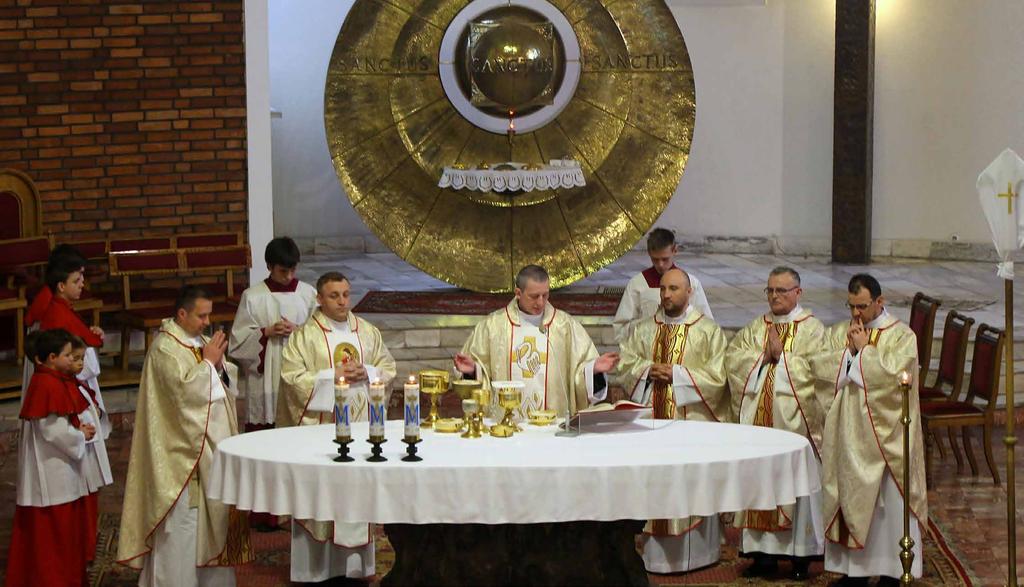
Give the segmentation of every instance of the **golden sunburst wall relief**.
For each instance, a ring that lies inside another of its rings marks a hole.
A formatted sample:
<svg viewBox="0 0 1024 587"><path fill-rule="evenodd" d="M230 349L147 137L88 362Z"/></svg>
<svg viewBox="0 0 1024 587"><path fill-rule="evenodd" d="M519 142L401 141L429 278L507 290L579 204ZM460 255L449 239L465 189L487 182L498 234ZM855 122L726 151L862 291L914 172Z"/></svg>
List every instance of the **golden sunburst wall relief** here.
<svg viewBox="0 0 1024 587"><path fill-rule="evenodd" d="M545 265L555 287L567 285L605 266L631 248L652 225L672 197L689 157L696 107L693 74L684 39L664 0L356 0L342 27L331 58L325 86L325 122L329 149L337 172L354 208L379 238L405 260L441 280L476 291L511 291L516 270L527 263ZM437 187L443 168L509 160L535 167L557 159L573 159L582 165L586 186L542 191L484 193ZM511 109L517 131L511 143L507 133Z"/></svg>

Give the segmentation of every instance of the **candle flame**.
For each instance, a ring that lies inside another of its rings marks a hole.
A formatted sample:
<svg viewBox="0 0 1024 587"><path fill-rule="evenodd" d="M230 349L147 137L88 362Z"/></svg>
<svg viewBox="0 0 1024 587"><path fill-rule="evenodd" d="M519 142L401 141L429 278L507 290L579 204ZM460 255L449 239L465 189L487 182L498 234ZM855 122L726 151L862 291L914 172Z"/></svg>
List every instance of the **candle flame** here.
<svg viewBox="0 0 1024 587"><path fill-rule="evenodd" d="M901 371L897 377L899 385L909 385L912 380L911 375L906 371Z"/></svg>
<svg viewBox="0 0 1024 587"><path fill-rule="evenodd" d="M409 375L408 379L408 383L413 384L417 383L416 382L416 377L413 375Z"/></svg>
<svg viewBox="0 0 1024 587"><path fill-rule="evenodd" d="M337 382L339 384L345 384L346 382L346 380L344 376L339 376Z"/></svg>

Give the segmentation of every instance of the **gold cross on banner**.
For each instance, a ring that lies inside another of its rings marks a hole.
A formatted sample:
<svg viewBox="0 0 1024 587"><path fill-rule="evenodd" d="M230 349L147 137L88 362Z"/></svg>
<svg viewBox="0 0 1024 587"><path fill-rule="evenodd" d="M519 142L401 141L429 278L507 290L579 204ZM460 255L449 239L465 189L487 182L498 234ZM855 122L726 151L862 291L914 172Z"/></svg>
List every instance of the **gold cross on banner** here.
<svg viewBox="0 0 1024 587"><path fill-rule="evenodd" d="M1014 193L1012 187L1012 183L1008 182L1007 192L998 194L997 195L998 198L1007 198L1008 214L1012 214L1012 199L1019 195Z"/></svg>

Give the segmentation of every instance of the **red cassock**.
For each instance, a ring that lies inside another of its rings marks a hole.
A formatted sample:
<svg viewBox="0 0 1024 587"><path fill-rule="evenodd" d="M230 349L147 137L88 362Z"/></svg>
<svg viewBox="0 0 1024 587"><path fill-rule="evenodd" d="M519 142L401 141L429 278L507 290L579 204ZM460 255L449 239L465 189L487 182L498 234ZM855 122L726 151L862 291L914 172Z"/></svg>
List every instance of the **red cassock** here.
<svg viewBox="0 0 1024 587"><path fill-rule="evenodd" d="M58 296L52 296L50 301L39 317L41 330L63 329L80 338L90 347L102 347L103 341L97 334L93 333L82 319L73 309L69 301ZM42 291L39 295L43 295Z"/></svg>
<svg viewBox="0 0 1024 587"><path fill-rule="evenodd" d="M16 506L9 550L5 586L10 587L74 587L86 585L86 569L90 554L87 549L90 543L95 545L95 523L90 525L85 496L70 502L47 506ZM24 420L41 419L51 414L64 415L76 427L79 422L77 415L89 406L77 390L77 385L73 378L42 366L37 366L29 386L19 417Z"/></svg>

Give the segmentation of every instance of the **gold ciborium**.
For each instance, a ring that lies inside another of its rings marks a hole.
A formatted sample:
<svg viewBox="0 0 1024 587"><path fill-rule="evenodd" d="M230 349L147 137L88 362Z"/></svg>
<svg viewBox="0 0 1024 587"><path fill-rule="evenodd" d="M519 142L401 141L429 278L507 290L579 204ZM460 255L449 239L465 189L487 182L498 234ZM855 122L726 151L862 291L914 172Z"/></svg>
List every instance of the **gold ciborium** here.
<svg viewBox="0 0 1024 587"><path fill-rule="evenodd" d="M439 397L449 390L450 375L447 371L439 370L423 370L418 373L420 384L420 392L430 395L430 411L428 416L422 421L421 426L434 428L435 422L440 418L438 410Z"/></svg>
<svg viewBox="0 0 1024 587"><path fill-rule="evenodd" d="M498 400L498 404L501 408L505 409L505 413L499 425L514 431L522 431L522 427L518 426L513 417L513 412L522 405L523 386L521 382L496 382L493 384Z"/></svg>

